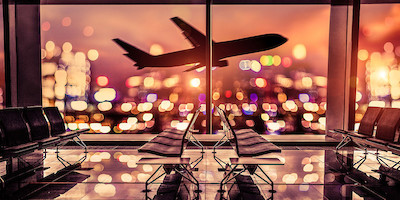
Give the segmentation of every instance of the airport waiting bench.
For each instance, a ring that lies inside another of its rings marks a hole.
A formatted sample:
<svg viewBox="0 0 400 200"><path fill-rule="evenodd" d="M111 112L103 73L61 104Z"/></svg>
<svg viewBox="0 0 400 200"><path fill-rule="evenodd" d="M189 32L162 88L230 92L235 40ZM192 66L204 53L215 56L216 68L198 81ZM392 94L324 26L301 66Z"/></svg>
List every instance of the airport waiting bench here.
<svg viewBox="0 0 400 200"><path fill-rule="evenodd" d="M398 163L392 160L381 156L378 151L381 150L386 151L390 151L396 155L400 155L400 143L399 139L398 134L400 123L400 108L385 108L369 107L366 112L360 124L359 132L352 132L341 130L330 130L330 132L335 133L339 133L344 135L344 137L337 147L337 151L343 147L351 141L352 141L359 147L365 150L364 157L353 165L359 164L357 168L365 161L368 154L367 149L372 148L376 149L376 153L374 153L379 163L390 166L383 160L392 161L396 163L390 167L400 167L400 160Z"/></svg>
<svg viewBox="0 0 400 200"><path fill-rule="evenodd" d="M7 167L6 174L1 178L3 189L6 182L13 180L27 173L27 172L36 170L41 167L40 164L46 157L47 153L46 149L50 147L56 147L57 158L66 168L75 165L78 167L86 159L87 149L86 145L79 138L80 134L87 131L89 129L74 131L66 131L64 121L57 107L47 107L43 108L39 106L31 106L23 108L21 107L8 108L0 110L0 161L7 161ZM75 141L78 141L80 146L84 147L85 156L80 159L73 164L70 163L61 157L58 150L59 146L64 144L71 139ZM32 164L25 161L22 157L37 150L43 150L43 157ZM12 158L17 158L20 162L24 163L24 168L16 170L12 169Z"/></svg>
<svg viewBox="0 0 400 200"><path fill-rule="evenodd" d="M180 184L183 179L196 186L195 190L191 194L195 199L199 199L200 187L197 179L193 176L192 171L203 158L204 154L204 146L194 137L193 132L198 132L193 129L196 120L200 112L200 107L195 113L190 121L188 126L185 131L170 128L165 130L146 143L138 149L138 153L147 153L159 156L159 158L150 157L144 157L139 160L137 164L140 165L157 165L159 166L151 176L146 181L144 191L147 199L151 199L147 193L151 191L148 187L164 175L165 175L164 179L156 195L153 199L175 199L179 189L178 183ZM181 156L189 143L191 143L201 149L201 156L190 163L190 158L184 158ZM161 175L155 176L162 168L164 171ZM172 176L174 181L171 183ZM174 170L174 174L170 173ZM191 193L191 190L186 192Z"/></svg>
<svg viewBox="0 0 400 200"><path fill-rule="evenodd" d="M274 189L274 184L272 180L260 166L267 165L284 165L278 158L274 157L268 158L260 157L258 156L274 153L280 153L281 149L277 146L267 140L253 130L251 129L243 129L235 131L230 124L228 119L224 110L220 109L219 107L215 107L222 122L224 135L213 147L214 158L220 166L225 168L225 172L224 177L220 183L220 187L216 199L225 199L224 194L226 191L229 196L232 187L226 189L229 191L224 190L224 187L230 182L235 179L235 184L237 184L241 192L241 195L245 195L247 199L264 199L260 193L258 188L254 183L250 175L254 175L261 179L263 181L271 186L271 190L268 191L272 194L268 199L273 199L273 195L276 191ZM217 148L228 142L235 151L238 157L229 159L229 163L224 162L224 161L216 156ZM265 176L263 177L255 171L258 170ZM243 175L247 171L249 175ZM225 164L224 167L221 163Z"/></svg>

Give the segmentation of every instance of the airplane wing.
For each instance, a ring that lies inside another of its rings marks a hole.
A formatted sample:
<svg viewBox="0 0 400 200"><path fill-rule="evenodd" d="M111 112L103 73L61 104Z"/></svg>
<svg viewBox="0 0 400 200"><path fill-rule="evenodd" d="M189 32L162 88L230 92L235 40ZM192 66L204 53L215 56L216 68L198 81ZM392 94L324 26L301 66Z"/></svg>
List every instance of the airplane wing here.
<svg viewBox="0 0 400 200"><path fill-rule="evenodd" d="M184 35L191 43L194 47L198 47L202 45L205 45L206 40L206 36L194 28L178 17L174 17L170 19L182 30L182 32Z"/></svg>
<svg viewBox="0 0 400 200"><path fill-rule="evenodd" d="M184 70L184 72L187 72L195 70L199 68L204 67L204 65L201 65L200 63L188 69Z"/></svg>

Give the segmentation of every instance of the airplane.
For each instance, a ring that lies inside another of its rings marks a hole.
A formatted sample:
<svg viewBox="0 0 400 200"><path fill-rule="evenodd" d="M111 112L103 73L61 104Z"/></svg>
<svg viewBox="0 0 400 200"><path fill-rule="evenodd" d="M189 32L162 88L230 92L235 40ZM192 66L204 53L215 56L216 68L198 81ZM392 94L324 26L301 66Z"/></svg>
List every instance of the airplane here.
<svg viewBox="0 0 400 200"><path fill-rule="evenodd" d="M185 71L185 72L194 70L202 67L206 65L205 48L206 40L206 36L178 17L174 17L170 19L181 29L183 34L193 46L193 48L154 56L153 56L125 42L118 38L112 39L115 42L127 52L125 55L135 62L134 66L138 67L138 69L142 69L146 67L171 67L189 65L193 66ZM225 58L267 50L275 48L285 43L288 39L278 34L266 34L223 42L212 42L213 52L213 67L223 67L228 66L228 61L223 59Z"/></svg>

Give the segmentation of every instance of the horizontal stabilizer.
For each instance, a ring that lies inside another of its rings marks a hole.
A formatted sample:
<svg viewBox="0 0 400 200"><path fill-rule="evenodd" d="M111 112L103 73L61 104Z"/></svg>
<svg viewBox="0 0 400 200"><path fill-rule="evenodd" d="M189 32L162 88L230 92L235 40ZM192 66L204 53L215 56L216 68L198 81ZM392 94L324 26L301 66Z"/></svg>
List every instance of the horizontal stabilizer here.
<svg viewBox="0 0 400 200"><path fill-rule="evenodd" d="M117 38L112 40L115 42L127 52L127 53L123 55L125 55L131 59L136 62L139 62L140 60L144 60L148 59L152 57L151 55L129 44Z"/></svg>

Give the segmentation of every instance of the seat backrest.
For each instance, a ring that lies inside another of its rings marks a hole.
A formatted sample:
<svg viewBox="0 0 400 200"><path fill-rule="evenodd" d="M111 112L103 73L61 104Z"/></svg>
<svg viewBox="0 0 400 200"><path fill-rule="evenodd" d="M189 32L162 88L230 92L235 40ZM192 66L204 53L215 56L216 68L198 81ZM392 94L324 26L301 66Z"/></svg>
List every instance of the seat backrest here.
<svg viewBox="0 0 400 200"><path fill-rule="evenodd" d="M31 135L33 141L37 140L41 140L50 137L50 131L48 123L41 106L31 106L23 109L23 116L25 120L28 124L30 129Z"/></svg>
<svg viewBox="0 0 400 200"><path fill-rule="evenodd" d="M5 146L8 147L15 146L31 142L30 130L22 115L22 108L17 107L15 108L8 108L0 110L0 124L4 132L4 134Z"/></svg>
<svg viewBox="0 0 400 200"><path fill-rule="evenodd" d="M200 112L200 108L198 108L191 119L183 135L182 143L181 146L180 155L182 155L184 150L185 149L186 149L187 144L190 139L192 132L193 128L194 130L194 125L198 117Z"/></svg>
<svg viewBox="0 0 400 200"><path fill-rule="evenodd" d="M400 109L396 108L384 108L381 116L377 124L377 128L375 138L383 140L390 142L394 142L397 141L398 137L396 134L400 124Z"/></svg>
<svg viewBox="0 0 400 200"><path fill-rule="evenodd" d="M52 136L56 136L60 134L65 133L66 129L65 128L65 124L60 112L59 111L57 107L44 107L43 109L45 114L46 114L47 119L49 120L51 133Z"/></svg>
<svg viewBox="0 0 400 200"><path fill-rule="evenodd" d="M240 154L239 150L240 151L238 146L236 134L231 125L227 116L226 115L225 111L218 107L215 107L220 117L221 121L223 124L224 131L229 141L229 142L236 152L238 156Z"/></svg>
<svg viewBox="0 0 400 200"><path fill-rule="evenodd" d="M379 119L382 113L383 109L384 108L376 107L368 107L360 123L360 126L358 132L360 134L366 135L372 137L373 135L375 126Z"/></svg>

